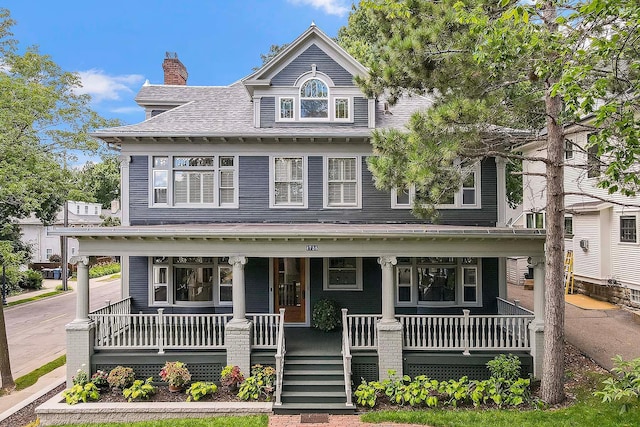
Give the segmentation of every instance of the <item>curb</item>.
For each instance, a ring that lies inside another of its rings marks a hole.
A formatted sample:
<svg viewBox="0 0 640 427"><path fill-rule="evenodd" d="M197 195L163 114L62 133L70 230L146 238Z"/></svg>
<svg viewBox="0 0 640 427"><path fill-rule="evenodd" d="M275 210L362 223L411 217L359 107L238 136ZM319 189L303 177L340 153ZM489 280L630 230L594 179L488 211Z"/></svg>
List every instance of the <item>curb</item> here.
<svg viewBox="0 0 640 427"><path fill-rule="evenodd" d="M33 402L57 387L65 383L67 379L61 378L56 381L48 386L35 393L21 402L15 405L4 412L0 414L0 422L4 421L4 420Z"/></svg>

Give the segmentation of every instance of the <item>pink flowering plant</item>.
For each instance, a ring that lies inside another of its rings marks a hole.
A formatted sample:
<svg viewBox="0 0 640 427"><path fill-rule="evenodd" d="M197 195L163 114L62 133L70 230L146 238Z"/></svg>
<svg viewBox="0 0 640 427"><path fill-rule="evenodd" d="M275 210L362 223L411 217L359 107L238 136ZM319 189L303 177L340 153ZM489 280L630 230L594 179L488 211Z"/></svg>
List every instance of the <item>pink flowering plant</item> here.
<svg viewBox="0 0 640 427"><path fill-rule="evenodd" d="M191 379L191 375L187 368L185 363L178 361L173 362L166 362L163 368L161 369L160 374L162 381L166 382L171 386L182 387L188 383Z"/></svg>

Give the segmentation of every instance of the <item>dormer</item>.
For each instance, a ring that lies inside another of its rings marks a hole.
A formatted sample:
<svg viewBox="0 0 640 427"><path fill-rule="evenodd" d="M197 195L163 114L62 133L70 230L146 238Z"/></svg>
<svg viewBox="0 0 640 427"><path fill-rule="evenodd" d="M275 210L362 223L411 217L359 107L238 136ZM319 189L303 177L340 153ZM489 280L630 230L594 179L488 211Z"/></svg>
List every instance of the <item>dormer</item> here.
<svg viewBox="0 0 640 427"><path fill-rule="evenodd" d="M282 127L319 127L335 125L359 127L375 127L375 103L373 99L368 99L354 83L354 76L367 74L367 69L358 62L313 24L310 28L264 66L242 81L254 104L254 126L259 128Z"/></svg>

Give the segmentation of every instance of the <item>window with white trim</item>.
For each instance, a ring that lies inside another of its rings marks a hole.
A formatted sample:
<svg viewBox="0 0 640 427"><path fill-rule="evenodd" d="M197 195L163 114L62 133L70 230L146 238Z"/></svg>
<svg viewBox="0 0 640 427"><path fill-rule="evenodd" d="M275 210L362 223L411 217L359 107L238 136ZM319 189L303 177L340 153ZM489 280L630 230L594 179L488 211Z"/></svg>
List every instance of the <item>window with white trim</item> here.
<svg viewBox="0 0 640 427"><path fill-rule="evenodd" d="M640 289L637 289L629 288L630 298L631 301L636 303L640 303Z"/></svg>
<svg viewBox="0 0 640 427"><path fill-rule="evenodd" d="M412 304L414 291L417 295L417 304L429 306L476 306L481 303L480 260L476 258L426 257L419 258L399 258L396 268L397 304L402 305Z"/></svg>
<svg viewBox="0 0 640 427"><path fill-rule="evenodd" d="M151 277L150 300L152 305L230 305L232 301L232 270L225 258L203 257L152 257L151 262Z"/></svg>
<svg viewBox="0 0 640 427"><path fill-rule="evenodd" d="M324 268L325 272L324 277L323 289L329 291L339 291L343 290L348 291L360 291L363 289L362 276L362 258L347 257L341 258L324 258Z"/></svg>
<svg viewBox="0 0 640 427"><path fill-rule="evenodd" d="M402 265L398 265L396 268L396 300L397 304L405 304L413 302L413 270L412 266Z"/></svg>
<svg viewBox="0 0 640 427"><path fill-rule="evenodd" d="M272 174L273 178L272 201L272 206L301 207L306 207L305 182L305 158L301 157L276 157L272 159Z"/></svg>
<svg viewBox="0 0 640 427"><path fill-rule="evenodd" d="M53 254L53 250L50 248L46 248L46 259L49 260Z"/></svg>
<svg viewBox="0 0 640 427"><path fill-rule="evenodd" d="M283 121L291 120L295 120L295 99L292 97L283 97L279 98L279 102L280 112L279 119Z"/></svg>
<svg viewBox="0 0 640 427"><path fill-rule="evenodd" d="M545 229L545 217L544 212L530 212L525 215L526 221L526 228L531 229Z"/></svg>
<svg viewBox="0 0 640 427"><path fill-rule="evenodd" d="M312 78L304 82L300 88L300 119L327 119L329 116L329 93L327 85L321 80L316 78Z"/></svg>
<svg viewBox="0 0 640 427"><path fill-rule="evenodd" d="M84 214L87 215L89 214L89 207L90 206L86 205L84 207Z"/></svg>
<svg viewBox="0 0 640 427"><path fill-rule="evenodd" d="M625 243L637 243L637 221L636 216L620 216L620 242Z"/></svg>
<svg viewBox="0 0 640 427"><path fill-rule="evenodd" d="M569 160L574 158L574 151L573 142L569 140L565 140L565 147L564 154L565 160Z"/></svg>
<svg viewBox="0 0 640 427"><path fill-rule="evenodd" d="M391 192L391 208L396 209L411 209L415 196L415 189L414 185L409 187L397 188L393 188Z"/></svg>
<svg viewBox="0 0 640 427"><path fill-rule="evenodd" d="M326 207L357 207L360 205L359 188L359 157L327 157L325 160L325 188L326 194L325 203Z"/></svg>
<svg viewBox="0 0 640 427"><path fill-rule="evenodd" d="M570 234L574 234L573 227L573 217L571 216L565 216L564 219L565 234L572 235Z"/></svg>
<svg viewBox="0 0 640 427"><path fill-rule="evenodd" d="M152 160L150 206L209 207L238 207L237 156L153 156Z"/></svg>
<svg viewBox="0 0 640 427"><path fill-rule="evenodd" d="M334 119L337 121L347 121L351 119L350 112L350 98L334 98Z"/></svg>

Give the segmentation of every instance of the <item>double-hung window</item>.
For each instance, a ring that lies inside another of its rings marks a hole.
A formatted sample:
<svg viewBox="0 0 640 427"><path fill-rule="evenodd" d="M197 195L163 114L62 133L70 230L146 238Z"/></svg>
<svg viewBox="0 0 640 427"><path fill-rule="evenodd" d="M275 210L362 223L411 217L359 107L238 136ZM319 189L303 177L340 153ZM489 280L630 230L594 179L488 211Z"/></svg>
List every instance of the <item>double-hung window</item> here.
<svg viewBox="0 0 640 427"><path fill-rule="evenodd" d="M238 207L237 157L233 156L153 156L152 161L150 202L152 206L207 207Z"/></svg>
<svg viewBox="0 0 640 427"><path fill-rule="evenodd" d="M325 207L352 207L356 208L360 206L360 202L359 157L327 157L325 160L325 175L326 179L325 186Z"/></svg>
<svg viewBox="0 0 640 427"><path fill-rule="evenodd" d="M342 258L324 258L325 277L323 290L362 290L362 258L348 257Z"/></svg>
<svg viewBox="0 0 640 427"><path fill-rule="evenodd" d="M636 216L620 216L620 242L627 243L637 243L637 220Z"/></svg>
<svg viewBox="0 0 640 427"><path fill-rule="evenodd" d="M545 229L545 216L544 212L530 212L525 215L526 221L526 228L531 229Z"/></svg>
<svg viewBox="0 0 640 427"><path fill-rule="evenodd" d="M272 178L271 207L306 207L307 203L306 194L306 158L302 157L274 157L271 161Z"/></svg>

